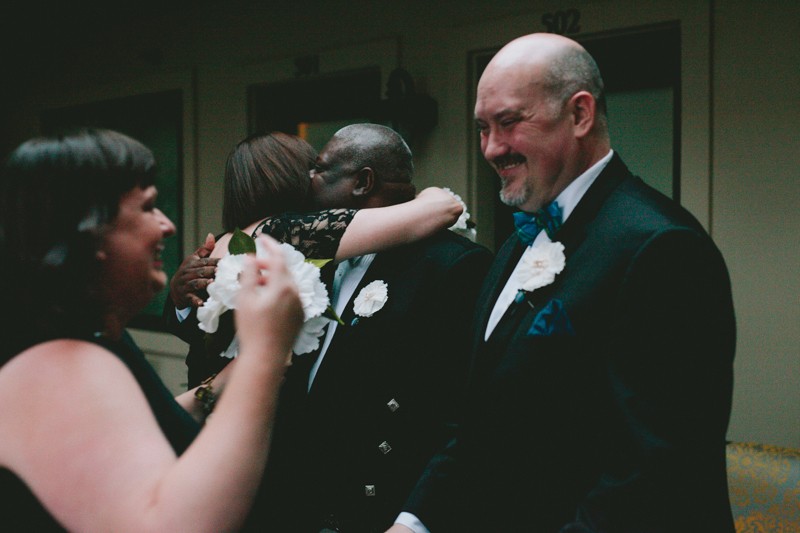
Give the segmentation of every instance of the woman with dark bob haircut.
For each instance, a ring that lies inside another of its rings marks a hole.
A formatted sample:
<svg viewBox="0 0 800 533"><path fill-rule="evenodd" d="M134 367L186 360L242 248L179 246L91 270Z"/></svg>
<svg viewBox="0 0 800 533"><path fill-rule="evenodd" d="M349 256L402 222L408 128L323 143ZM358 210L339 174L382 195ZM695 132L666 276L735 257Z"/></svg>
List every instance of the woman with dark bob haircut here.
<svg viewBox="0 0 800 533"><path fill-rule="evenodd" d="M4 320L0 353L0 510L4 528L15 531L180 531L227 531L239 528L253 499L267 457L277 394L302 317L300 297L274 240L260 236L271 253L268 259L250 259L240 280L244 288L237 301L236 324L241 346L237 364L226 370L226 392L215 405L216 416L203 425L207 406L190 391L174 399L124 330L127 324L167 283L160 256L164 239L175 234L175 226L155 205L157 193L152 181L155 165L151 152L137 141L114 131L97 130L27 141L11 155L3 171L0 225L0 266L8 319Z"/></svg>

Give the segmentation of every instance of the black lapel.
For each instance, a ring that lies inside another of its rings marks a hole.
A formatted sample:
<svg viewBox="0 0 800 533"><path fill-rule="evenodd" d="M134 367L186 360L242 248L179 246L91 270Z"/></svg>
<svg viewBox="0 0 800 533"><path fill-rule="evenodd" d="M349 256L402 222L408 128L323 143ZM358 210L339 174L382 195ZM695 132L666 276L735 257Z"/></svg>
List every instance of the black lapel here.
<svg viewBox="0 0 800 533"><path fill-rule="evenodd" d="M353 302L363 288L373 281L380 279L388 280L389 297L392 298L392 285L391 280L396 268L404 268L399 263L407 260L408 255L400 252L409 250L406 246L378 253L370 265L344 308L340 317L345 326L339 325L336 330L316 374L309 395L321 394L317 391L323 390L326 375L331 372L333 367L336 363L337 347L346 340L351 333L351 328L358 327L352 323L356 317L353 307Z"/></svg>
<svg viewBox="0 0 800 533"><path fill-rule="evenodd" d="M610 194L623 180L631 176L630 172L619 156L615 152L608 164L592 184L563 225L555 235L553 239L565 245L565 254L568 261L572 251L583 241L587 229Z"/></svg>

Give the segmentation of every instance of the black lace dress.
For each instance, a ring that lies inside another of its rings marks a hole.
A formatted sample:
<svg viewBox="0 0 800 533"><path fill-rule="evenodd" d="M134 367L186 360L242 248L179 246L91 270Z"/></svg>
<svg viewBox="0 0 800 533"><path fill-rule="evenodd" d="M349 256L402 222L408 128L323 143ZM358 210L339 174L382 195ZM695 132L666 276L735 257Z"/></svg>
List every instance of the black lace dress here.
<svg viewBox="0 0 800 533"><path fill-rule="evenodd" d="M320 259L331 259L335 256L341 238L357 211L350 209L332 209L313 213L287 213L265 219L255 229L252 234L254 238L263 233L269 235L279 241L290 244L307 258Z"/></svg>
<svg viewBox="0 0 800 533"><path fill-rule="evenodd" d="M99 344L110 351L125 363L141 387L162 431L178 455L182 454L197 435L200 429L198 423L178 404L141 351L126 332L120 341L112 341L101 338L83 339ZM42 505L22 480L9 470L0 467L0 530L19 532L47 532L64 530ZM62 391L53 391L54 402L69 401L69 388ZM91 509L85 511L90 514Z"/></svg>

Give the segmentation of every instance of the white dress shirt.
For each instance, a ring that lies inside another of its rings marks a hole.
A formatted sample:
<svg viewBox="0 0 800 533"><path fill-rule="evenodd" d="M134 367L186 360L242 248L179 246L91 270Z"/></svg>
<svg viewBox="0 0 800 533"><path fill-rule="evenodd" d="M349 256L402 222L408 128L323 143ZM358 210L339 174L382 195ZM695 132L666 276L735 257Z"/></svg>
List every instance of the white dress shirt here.
<svg viewBox="0 0 800 533"><path fill-rule="evenodd" d="M353 295L362 278L373 261L376 255L375 253L349 259L340 263L335 273L332 287L331 304L336 313L340 317ZM309 391L314 379L332 339L338 325L337 321L330 321L327 326L326 333L319 356L312 367L309 376L308 387Z"/></svg>
<svg viewBox="0 0 800 533"><path fill-rule="evenodd" d="M176 308L176 315L179 323L182 323L189 315L191 311L191 306L188 307L180 309Z"/></svg>
<svg viewBox="0 0 800 533"><path fill-rule="evenodd" d="M613 155L613 150L573 181L557 197L554 201L558 204L562 211L562 221L566 221L588 189L611 159ZM492 332L515 297L519 287L515 279L516 270L520 268L520 262L518 262L495 303L494 307L488 321L484 339L488 339ZM415 515L402 511L394 522L406 526L415 533L431 533ZM550 241L545 231L540 231L530 246L534 246L541 241Z"/></svg>

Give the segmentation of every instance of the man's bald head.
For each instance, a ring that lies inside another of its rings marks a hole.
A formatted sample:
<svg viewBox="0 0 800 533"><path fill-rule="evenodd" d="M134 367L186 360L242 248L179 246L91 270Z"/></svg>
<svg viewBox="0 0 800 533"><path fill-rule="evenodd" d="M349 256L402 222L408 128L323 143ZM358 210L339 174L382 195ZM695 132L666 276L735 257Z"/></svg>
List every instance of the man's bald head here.
<svg viewBox="0 0 800 533"><path fill-rule="evenodd" d="M319 208L342 207L360 208L388 206L414 199L416 190L411 183L413 175L412 153L400 135L389 127L370 123L361 123L347 126L337 131L317 156L312 176L310 191L312 204Z"/></svg>
<svg viewBox="0 0 800 533"><path fill-rule="evenodd" d="M556 109L579 91L586 91L592 95L597 105L597 127L604 132L607 127L604 83L598 67L591 55L578 43L566 37L548 33L535 33L520 37L509 42L494 56L485 69L478 86L479 94L482 86L486 87L512 75L522 83L537 87L547 95Z"/></svg>
<svg viewBox="0 0 800 533"><path fill-rule="evenodd" d="M346 126L336 132L331 140L338 156L345 160L353 168L369 167L373 169L376 179L385 183L410 183L413 177L413 170L412 154L407 144L397 132L385 126L369 123L360 123Z"/></svg>
<svg viewBox="0 0 800 533"><path fill-rule="evenodd" d="M517 38L506 45L491 60L482 74L478 87L475 109L476 124L480 132L481 150L487 161L495 168L501 181L500 199L508 205L532 212L552 201L575 179L609 152L610 146L605 109L603 82L596 64L584 48L574 41L558 35L538 33Z"/></svg>

